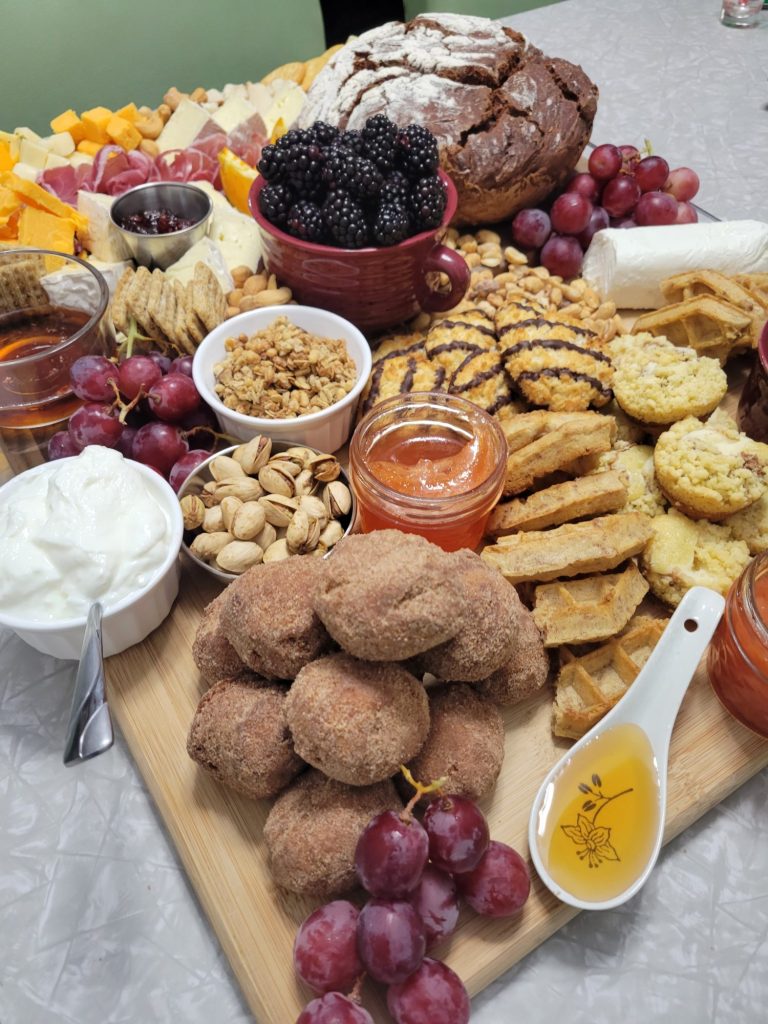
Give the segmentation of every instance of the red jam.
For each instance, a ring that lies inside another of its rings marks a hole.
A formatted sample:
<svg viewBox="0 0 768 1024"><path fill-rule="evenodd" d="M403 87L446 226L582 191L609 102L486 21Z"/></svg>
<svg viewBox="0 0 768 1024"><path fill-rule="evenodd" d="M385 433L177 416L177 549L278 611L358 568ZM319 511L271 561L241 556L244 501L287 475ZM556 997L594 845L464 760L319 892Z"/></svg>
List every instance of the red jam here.
<svg viewBox="0 0 768 1024"><path fill-rule="evenodd" d="M375 406L359 424L350 445L350 476L358 507L357 528L365 532L388 527L422 535L447 550L476 547L482 539L487 519L502 490L506 461L506 441L496 421L465 399L440 393L398 395Z"/></svg>
<svg viewBox="0 0 768 1024"><path fill-rule="evenodd" d="M124 230L143 235L154 235L165 234L182 230L193 226L197 221L193 219L183 217L166 208L150 209L131 214L127 214L118 218L117 222Z"/></svg>
<svg viewBox="0 0 768 1024"><path fill-rule="evenodd" d="M711 643L708 658L708 669L713 688L726 709L740 722L768 739L768 553L753 560L732 587L727 598L725 611Z"/></svg>

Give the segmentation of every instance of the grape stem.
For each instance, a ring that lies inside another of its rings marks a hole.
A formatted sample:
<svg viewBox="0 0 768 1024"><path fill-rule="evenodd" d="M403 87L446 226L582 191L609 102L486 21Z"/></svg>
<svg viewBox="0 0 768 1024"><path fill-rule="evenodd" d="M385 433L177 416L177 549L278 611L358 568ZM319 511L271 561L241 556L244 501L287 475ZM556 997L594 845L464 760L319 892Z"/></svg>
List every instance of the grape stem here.
<svg viewBox="0 0 768 1024"><path fill-rule="evenodd" d="M109 382L112 387L116 397L115 405L121 409L118 418L120 423L124 424L128 413L131 411L146 394L142 388L130 403L124 403L118 386L114 380L110 378Z"/></svg>
<svg viewBox="0 0 768 1024"><path fill-rule="evenodd" d="M357 978L351 991L347 995L348 998L357 1005L362 1005L362 989L364 981L366 977L366 972L362 972Z"/></svg>
<svg viewBox="0 0 768 1024"><path fill-rule="evenodd" d="M182 435L185 440L189 439L197 433L204 432L219 440L226 442L227 446L235 445L241 443L239 439L231 435L215 431L212 427L201 424L184 431Z"/></svg>
<svg viewBox="0 0 768 1024"><path fill-rule="evenodd" d="M436 793L442 795L441 791L448 781L447 777L442 777L428 784L424 784L414 779L413 775L405 765L401 765L400 770L406 780L416 791L400 815L400 819L405 823L410 823L413 817L413 809L422 797L432 793Z"/></svg>
<svg viewBox="0 0 768 1024"><path fill-rule="evenodd" d="M129 328L124 340L120 345L118 349L118 355L124 356L129 359L133 352L133 346L136 341L154 341L148 336L144 335L139 332L137 322L134 316L129 319Z"/></svg>

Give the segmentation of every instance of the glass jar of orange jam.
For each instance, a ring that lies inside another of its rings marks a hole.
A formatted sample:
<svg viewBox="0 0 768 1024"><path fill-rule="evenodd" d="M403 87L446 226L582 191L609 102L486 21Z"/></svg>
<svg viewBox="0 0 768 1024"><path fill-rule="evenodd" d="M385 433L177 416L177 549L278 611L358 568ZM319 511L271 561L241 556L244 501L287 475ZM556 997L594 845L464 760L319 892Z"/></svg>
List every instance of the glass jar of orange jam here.
<svg viewBox="0 0 768 1024"><path fill-rule="evenodd" d="M710 646L708 658L708 670L713 689L724 706L737 720L762 736L768 738L768 552L755 558L732 586L727 598L724 613Z"/></svg>
<svg viewBox="0 0 768 1024"><path fill-rule="evenodd" d="M483 537L488 516L502 493L506 467L507 441L497 421L465 398L438 392L397 395L374 406L357 426L350 445L349 460L350 480L357 502L356 528L365 532L389 528L422 535L447 551L476 547Z"/></svg>

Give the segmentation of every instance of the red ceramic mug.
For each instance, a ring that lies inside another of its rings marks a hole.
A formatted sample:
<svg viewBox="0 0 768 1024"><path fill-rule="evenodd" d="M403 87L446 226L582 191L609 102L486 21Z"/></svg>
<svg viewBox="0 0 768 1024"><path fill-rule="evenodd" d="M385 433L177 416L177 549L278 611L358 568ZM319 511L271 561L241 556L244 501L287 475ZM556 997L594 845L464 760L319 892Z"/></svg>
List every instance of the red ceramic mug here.
<svg viewBox="0 0 768 1024"><path fill-rule="evenodd" d="M348 319L363 331L381 330L413 317L420 311L441 312L453 307L461 300L469 284L470 271L462 256L437 240L456 212L457 191L449 178L440 170L447 192L447 203L440 228L422 232L394 246L344 249L309 242L293 237L268 222L259 209L258 196L266 183L262 177L255 178L249 194L249 208L260 229L263 257L269 273L275 274L280 284L290 287L298 303L327 309ZM450 287L447 292L432 290L426 276L431 271L442 271L449 277Z"/></svg>

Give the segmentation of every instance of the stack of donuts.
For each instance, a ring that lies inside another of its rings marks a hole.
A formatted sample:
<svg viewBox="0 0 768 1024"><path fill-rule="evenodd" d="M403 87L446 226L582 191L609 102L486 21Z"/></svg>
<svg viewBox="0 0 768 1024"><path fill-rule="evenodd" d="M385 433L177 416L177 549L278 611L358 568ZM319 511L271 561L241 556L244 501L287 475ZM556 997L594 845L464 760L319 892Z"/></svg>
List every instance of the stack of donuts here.
<svg viewBox="0 0 768 1024"><path fill-rule="evenodd" d="M307 556L253 566L206 608L193 645L194 660L210 689L201 697L186 745L191 758L220 781L251 797L275 799L264 830L274 880L288 891L327 898L355 888L354 851L362 829L379 811L400 810L410 794L399 770L403 764L422 782L444 778L446 791L478 799L492 791L504 757L504 729L499 705L515 702L543 687L549 666L538 629L511 585L470 550L448 553L420 537L389 530L345 537L328 560Z"/></svg>

